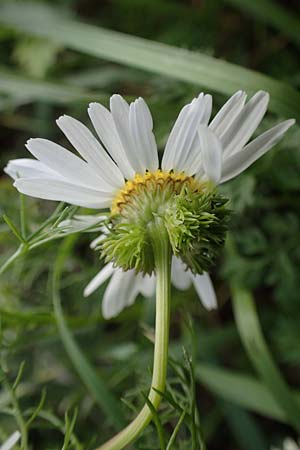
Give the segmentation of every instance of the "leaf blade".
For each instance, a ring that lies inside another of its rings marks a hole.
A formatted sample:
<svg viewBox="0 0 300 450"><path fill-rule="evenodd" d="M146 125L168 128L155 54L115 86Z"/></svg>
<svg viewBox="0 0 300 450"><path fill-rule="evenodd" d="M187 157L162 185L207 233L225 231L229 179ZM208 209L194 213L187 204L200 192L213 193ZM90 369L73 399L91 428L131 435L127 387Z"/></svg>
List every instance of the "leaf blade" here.
<svg viewBox="0 0 300 450"><path fill-rule="evenodd" d="M237 285L232 285L231 287L234 313L236 322L245 350L255 369L270 391L276 401L285 413L290 424L298 430L300 422L300 408L296 401L290 389L276 365L268 348L261 329L254 301L251 293Z"/></svg>
<svg viewBox="0 0 300 450"><path fill-rule="evenodd" d="M45 8L41 5L33 4L10 3L4 2L0 9L0 23L31 35L42 36L77 51L111 61L145 70L199 85L226 95L230 95L238 89L244 89L250 94L259 89L267 90L271 94L270 110L280 115L300 118L300 94L292 87L284 83L271 78L266 75L209 56L136 37L86 24L74 19L58 15L60 11L51 9L52 14L49 14L49 8Z"/></svg>
<svg viewBox="0 0 300 450"><path fill-rule="evenodd" d="M285 413L277 403L264 383L252 376L208 364L203 363L196 365L196 378L215 394L229 401L237 404L249 410L274 419L287 423L288 421ZM293 396L300 407L300 391L293 391Z"/></svg>

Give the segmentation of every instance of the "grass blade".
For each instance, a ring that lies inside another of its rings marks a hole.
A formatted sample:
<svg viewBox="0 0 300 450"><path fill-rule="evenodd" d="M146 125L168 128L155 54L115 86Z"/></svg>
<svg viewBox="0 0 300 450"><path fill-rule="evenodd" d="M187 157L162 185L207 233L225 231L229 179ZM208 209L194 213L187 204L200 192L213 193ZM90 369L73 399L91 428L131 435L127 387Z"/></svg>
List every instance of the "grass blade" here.
<svg viewBox="0 0 300 450"><path fill-rule="evenodd" d="M275 400L285 413L289 423L294 426L297 431L299 429L300 419L300 407L295 401L294 397L276 365L268 348L261 329L256 309L252 295L246 290L236 285L232 287L232 293L233 305L236 323L243 343L249 357L254 367L272 394Z"/></svg>
<svg viewBox="0 0 300 450"><path fill-rule="evenodd" d="M269 90L271 96L270 110L280 115L300 118L300 94L291 86L262 74L209 56L159 43L86 24L74 19L62 16L59 10L55 10L36 3L18 3L4 2L0 8L0 23L19 31L26 32L31 35L41 36L59 44L84 53L111 61L164 75L188 82L228 95L239 89L244 89L250 94L259 89Z"/></svg>
<svg viewBox="0 0 300 450"><path fill-rule="evenodd" d="M200 364L196 366L196 379L202 383L214 393L224 399L234 403L254 412L280 421L286 423L288 420L284 411L280 405L276 401L266 385L259 380L251 376L239 373L219 367L206 364ZM292 391L293 398L300 408L300 392L296 391Z"/></svg>
<svg viewBox="0 0 300 450"><path fill-rule="evenodd" d="M65 83L57 83L36 79L32 79L12 73L12 72L2 68L0 68L0 92L11 95L11 96L24 99L24 103L28 103L32 101L37 101L41 100L57 104L64 104L69 102L82 101L88 102L97 98L105 98L98 93L87 91L75 86Z"/></svg>

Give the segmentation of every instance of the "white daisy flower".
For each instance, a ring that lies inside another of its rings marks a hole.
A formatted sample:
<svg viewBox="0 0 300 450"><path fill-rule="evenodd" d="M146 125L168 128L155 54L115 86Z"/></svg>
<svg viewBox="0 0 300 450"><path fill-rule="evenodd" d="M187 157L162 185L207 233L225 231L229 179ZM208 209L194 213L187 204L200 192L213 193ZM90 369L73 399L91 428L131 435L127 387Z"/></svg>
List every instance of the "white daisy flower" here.
<svg viewBox="0 0 300 450"><path fill-rule="evenodd" d="M294 122L293 118L280 123L248 143L249 140L264 116L269 100L269 94L260 90L246 104L246 94L239 90L225 104L210 123L212 96L202 93L182 109L170 133L160 165L155 139L152 131L153 125L151 114L144 100L140 98L129 104L119 95L113 95L110 100L110 110L97 103L91 103L87 111L99 139L82 123L70 116L62 116L57 120L57 124L78 153L79 156L51 141L39 138L29 140L25 146L36 159L19 159L10 161L4 171L15 180L14 185L21 193L38 198L61 201L80 206L97 209L110 208L112 215L122 210L124 204L128 206L128 199L142 187L147 197L149 186L170 189L170 185L180 187L187 185L199 192L205 183L216 185L227 181L241 173L279 141L283 135ZM147 296L153 291L153 278L136 274L131 270L124 272L108 263L86 287L85 294L91 293L111 276L103 301L103 312L106 317L112 317L133 301L139 292ZM208 275L194 275L174 258L173 267L173 285L183 290L193 283L205 306L211 308L216 306L215 296ZM84 229L87 223L83 220L78 226ZM155 207L159 208L159 201L157 196ZM134 214L134 209L129 205L130 212ZM146 198L136 200L141 204Z"/></svg>
<svg viewBox="0 0 300 450"><path fill-rule="evenodd" d="M102 313L104 318L109 319L118 315L124 308L133 304L138 294L142 294L143 296L148 298L153 297L155 293L156 279L155 275L150 276L146 274L144 276L140 273L136 274L134 270L124 271L120 268L115 268L111 262L103 267L100 271L90 282L84 290L84 295L89 296L103 284L106 280L111 279L104 293L102 304ZM180 259L173 257L171 279L174 286L180 290L187 290L193 284L199 297L203 304L208 309L216 308L217 304L216 295L210 278L208 274L204 273L200 275L193 275L191 271L186 269Z"/></svg>
<svg viewBox="0 0 300 450"><path fill-rule="evenodd" d="M0 450L11 450L19 440L21 436L20 432L19 431L15 431L5 442L1 445Z"/></svg>
<svg viewBox="0 0 300 450"><path fill-rule="evenodd" d="M139 98L129 105L120 95L112 95L110 102L110 111L98 103L91 103L87 110L100 142L87 127L74 118L64 115L57 120L57 124L81 157L75 155L61 146L46 139L37 138L28 140L26 147L36 159L19 159L10 161L4 170L9 175L15 179L14 185L21 193L38 198L61 201L80 206L99 209L110 207L115 197L127 180L132 180L136 174L156 171L159 167L158 153L154 136L152 132L153 124L150 112L143 99ZM269 100L269 94L260 90L246 103L246 94L239 90L225 104L209 124L212 107L212 96L202 93L182 109L175 123L168 139L161 163L162 171L184 172L186 175L209 179L217 183L222 183L238 175L276 144L283 135L294 122L293 118L280 123L247 144L265 114Z"/></svg>

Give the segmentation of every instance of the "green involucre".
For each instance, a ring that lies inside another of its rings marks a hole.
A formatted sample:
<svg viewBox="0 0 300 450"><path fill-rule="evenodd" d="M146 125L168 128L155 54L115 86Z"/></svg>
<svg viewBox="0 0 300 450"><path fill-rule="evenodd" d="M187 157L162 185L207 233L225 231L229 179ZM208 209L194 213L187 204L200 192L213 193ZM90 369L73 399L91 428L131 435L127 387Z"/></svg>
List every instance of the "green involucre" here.
<svg viewBox="0 0 300 450"><path fill-rule="evenodd" d="M107 235L101 244L102 256L108 261L112 261L117 267L121 267L125 270L134 269L138 272L150 274L155 271L151 226L158 218L168 235L173 254L181 258L182 260L193 273L200 274L210 269L224 244L227 229L229 224L230 210L226 207L228 200L216 192L205 188L199 191L192 189L189 184L185 184L179 192L174 192L171 187L167 185L164 190L159 186L152 190L142 188L119 213L111 216L107 224Z"/></svg>
<svg viewBox="0 0 300 450"><path fill-rule="evenodd" d="M211 192L192 192L185 187L179 195L176 195L166 210L165 217L165 222L173 252L177 257L178 255L191 271L195 274L200 274L210 269L224 244L230 218L230 210L226 207L228 200L215 191Z"/></svg>

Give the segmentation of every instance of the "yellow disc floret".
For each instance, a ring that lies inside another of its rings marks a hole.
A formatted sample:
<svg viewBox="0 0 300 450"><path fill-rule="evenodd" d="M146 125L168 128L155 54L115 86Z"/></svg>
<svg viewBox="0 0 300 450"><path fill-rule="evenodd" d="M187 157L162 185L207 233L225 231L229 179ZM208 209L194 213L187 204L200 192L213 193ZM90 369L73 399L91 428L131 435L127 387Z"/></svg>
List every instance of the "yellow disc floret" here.
<svg viewBox="0 0 300 450"><path fill-rule="evenodd" d="M112 203L111 210L111 214L113 215L121 213L123 207L127 205L133 197L137 196L141 189L146 191L151 190L158 190L162 191L167 188L171 188L174 193L178 194L181 190L183 186L187 186L192 191L198 192L204 189L207 183L199 182L193 176L189 176L182 172L168 172L160 170L157 170L153 172L146 172L144 175L136 174L132 180L127 181L123 188L118 193Z"/></svg>

